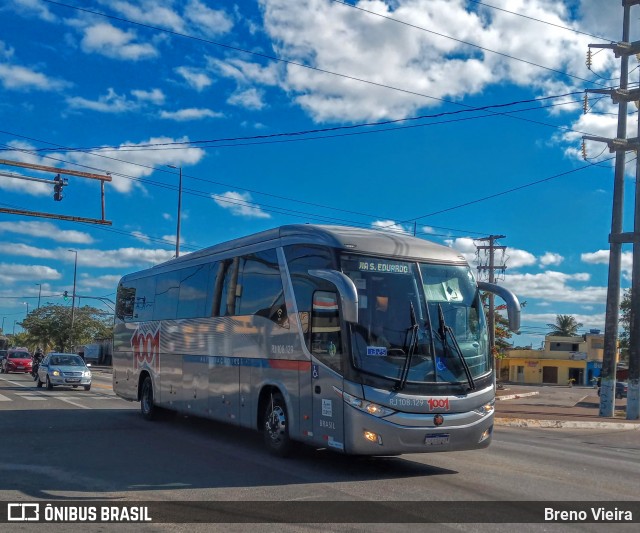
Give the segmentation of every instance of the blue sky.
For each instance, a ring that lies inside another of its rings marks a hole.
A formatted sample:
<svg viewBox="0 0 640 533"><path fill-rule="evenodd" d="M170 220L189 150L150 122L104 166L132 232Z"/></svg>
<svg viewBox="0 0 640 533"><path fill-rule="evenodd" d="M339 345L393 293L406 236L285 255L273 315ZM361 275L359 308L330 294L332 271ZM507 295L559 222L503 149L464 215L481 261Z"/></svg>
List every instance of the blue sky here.
<svg viewBox="0 0 640 533"><path fill-rule="evenodd" d="M66 304L61 293L72 290L76 249L78 295L113 299L119 276L170 259L175 253L178 169L183 169L181 255L223 241L289 223L336 223L403 231L457 248L475 261L474 239L503 234L507 268L500 281L524 300L523 334L512 338L514 344L539 346L555 314L571 314L584 324L583 332L604 326L613 181L611 155L603 144L587 142L587 161L580 154L583 134L615 137L618 110L608 98L592 94L583 114L582 91L618 85L620 63L608 49L593 54L591 70L584 64L589 43L616 42L623 36L621 3L596 0L493 0L487 3L459 0L376 0L372 1L292 0L84 1L5 0L0 3L0 159L112 175L105 187L106 216L111 227L0 213L0 315L9 334L38 302ZM0 175L0 207L100 219L100 183L71 176L62 201L54 202L52 185ZM625 232L632 229L635 162L630 154L627 166ZM0 164L0 172L52 180L53 175ZM624 245L622 287L630 286L631 249ZM629 106L629 137L637 130L636 107ZM638 85L638 61L629 59L630 83ZM631 40L637 40L639 8L633 7ZM104 307L99 300L83 299L81 303Z"/></svg>

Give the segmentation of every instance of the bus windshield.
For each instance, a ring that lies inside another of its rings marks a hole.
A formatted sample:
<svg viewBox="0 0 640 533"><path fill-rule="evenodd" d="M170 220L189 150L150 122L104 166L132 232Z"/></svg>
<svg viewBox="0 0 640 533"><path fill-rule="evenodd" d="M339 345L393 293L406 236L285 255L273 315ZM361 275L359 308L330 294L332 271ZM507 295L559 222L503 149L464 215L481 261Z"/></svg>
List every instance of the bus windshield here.
<svg viewBox="0 0 640 533"><path fill-rule="evenodd" d="M341 258L342 271L352 279L358 291L359 304L358 323L351 326L352 364L358 371L404 383L461 383L473 386L473 378L487 374L492 368L482 307L473 274L468 266L434 264L345 254Z"/></svg>

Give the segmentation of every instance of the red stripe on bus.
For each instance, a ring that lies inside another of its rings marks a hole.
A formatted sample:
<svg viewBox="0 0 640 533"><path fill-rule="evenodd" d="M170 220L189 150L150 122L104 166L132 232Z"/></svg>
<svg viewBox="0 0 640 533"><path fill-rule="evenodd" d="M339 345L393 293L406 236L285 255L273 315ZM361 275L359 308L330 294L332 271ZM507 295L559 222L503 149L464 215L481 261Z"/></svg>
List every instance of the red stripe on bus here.
<svg viewBox="0 0 640 533"><path fill-rule="evenodd" d="M276 360L272 359L273 360L269 360L269 367L271 368L285 370L293 370L308 371L311 367L311 363L307 361Z"/></svg>

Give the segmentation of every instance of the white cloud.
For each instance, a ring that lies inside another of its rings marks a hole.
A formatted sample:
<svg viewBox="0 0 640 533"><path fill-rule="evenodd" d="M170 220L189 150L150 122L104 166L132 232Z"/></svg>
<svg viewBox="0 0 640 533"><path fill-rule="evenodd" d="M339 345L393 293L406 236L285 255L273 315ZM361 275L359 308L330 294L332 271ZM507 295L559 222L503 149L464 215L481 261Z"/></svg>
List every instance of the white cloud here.
<svg viewBox="0 0 640 533"><path fill-rule="evenodd" d="M168 250L127 247L113 250L86 249L78 249L77 260L79 266L95 268L125 268L138 266L145 267L167 261L173 257L175 252ZM73 264L76 256L66 248L40 248L19 243L1 242L0 247L0 253L4 255L11 255L37 258L39 260L55 260ZM44 279L58 279L48 277Z"/></svg>
<svg viewBox="0 0 640 533"><path fill-rule="evenodd" d="M540 266L545 267L551 265L558 265L562 263L565 259L559 254L550 252L546 252L539 260Z"/></svg>
<svg viewBox="0 0 640 533"><path fill-rule="evenodd" d="M357 121L410 116L418 109L438 104L440 99L460 99L480 92L491 84L508 83L530 87L542 94L567 92L568 85L561 86L556 82L558 70L583 78L592 77L584 65L584 52L593 38L557 27L562 26L579 28L575 10L570 10L561 2L539 0L502 4L524 17L475 3L431 0L359 1L357 7L409 23L411 27L340 4L321 0L259 0L264 16L264 29L273 41L276 54L289 60L383 85L400 87L415 94L404 93L291 65L284 66L283 89L297 95L296 101L317 121ZM604 10L592 7L605 20L618 20L619 10ZM557 25L541 24L540 19ZM535 46L530 40L535 34Z"/></svg>
<svg viewBox="0 0 640 533"><path fill-rule="evenodd" d="M195 68L182 66L175 69L178 74L183 77L188 84L197 91L200 92L214 83L211 78L203 71Z"/></svg>
<svg viewBox="0 0 640 533"><path fill-rule="evenodd" d="M402 225L392 220L379 220L375 221L371 224L374 229L376 229L393 232L397 232L407 234L412 234L412 228L402 226Z"/></svg>
<svg viewBox="0 0 640 533"><path fill-rule="evenodd" d="M112 176L112 182L106 185L112 187L118 192L127 193L131 192L135 186L142 187L133 180L124 176L136 178L147 177L155 171L155 166L164 168L168 165L179 167L196 164L204 157L205 151L199 148L187 148L179 150L136 150L135 146L151 144L168 144L176 142L187 142L188 138L153 137L139 143L124 143L118 148L101 151L111 157L108 163L108 169ZM95 167L97 159L93 155L82 152L72 152L64 155L63 159L82 165L86 165L90 167ZM104 165L104 160L99 164Z"/></svg>
<svg viewBox="0 0 640 533"><path fill-rule="evenodd" d="M547 271L542 273L532 274L506 274L504 280L501 284L513 291L521 301L529 298L542 299L548 302L570 302L578 304L605 304L607 287L585 286L573 287L572 283L589 281L590 275L586 273L567 274L553 271Z"/></svg>
<svg viewBox="0 0 640 533"><path fill-rule="evenodd" d="M24 14L34 14L41 19L50 22L54 22L59 19L49 10L49 6L40 0L11 0L12 7L17 11Z"/></svg>
<svg viewBox="0 0 640 533"><path fill-rule="evenodd" d="M185 18L203 34L209 36L215 36L222 35L229 32L233 27L233 22L229 15L223 11L209 8L203 3L198 0L190 0L185 8L184 13Z"/></svg>
<svg viewBox="0 0 640 533"><path fill-rule="evenodd" d="M84 35L81 42L81 46L84 51L89 53L94 52L114 59L129 60L134 61L156 57L159 54L155 47L148 43L138 43L134 42L137 38L136 33L132 31L123 31L108 23L101 22L84 28Z"/></svg>
<svg viewBox="0 0 640 533"><path fill-rule="evenodd" d="M162 3L155 0L143 0L135 2L131 2L119 0L115 1L111 0L107 2L110 7L123 15L127 18L135 21L163 27L171 28L180 31L184 31L184 26L181 17L174 11Z"/></svg>
<svg viewBox="0 0 640 533"><path fill-rule="evenodd" d="M605 317L605 313L588 314L570 313L543 313L537 314L527 312L526 307L522 310L522 320L528 323L534 323L551 324L555 323L557 314L568 314L574 317L578 323L582 323L583 325L582 329L586 330L591 329L597 329L604 330Z"/></svg>
<svg viewBox="0 0 640 533"><path fill-rule="evenodd" d="M123 95L118 95L113 88L107 88L107 94L99 97L97 101L88 99L81 97L69 97L66 101L70 108L75 109L86 109L99 112L110 113L119 113L132 111L139 108L139 103L131 100Z"/></svg>
<svg viewBox="0 0 640 533"><path fill-rule="evenodd" d="M239 193L232 190L221 195L211 195L215 202L221 207L230 211L233 215L246 217L249 218L271 218L270 214L263 211L258 205L251 203L252 198L250 193Z"/></svg>
<svg viewBox="0 0 640 533"><path fill-rule="evenodd" d="M608 266L609 262L609 250L599 250L595 252L581 254L581 260L587 264L606 265ZM632 279L633 257L632 252L623 252L621 256L621 270L626 279Z"/></svg>
<svg viewBox="0 0 640 533"><path fill-rule="evenodd" d="M536 263L536 257L529 252L522 250L508 247L506 251L505 261L504 262L510 269L533 265ZM496 255L496 259L499 263L501 256L501 254Z"/></svg>
<svg viewBox="0 0 640 533"><path fill-rule="evenodd" d="M56 280L61 278L61 274L56 270L47 266L41 265L27 265L7 263L0 263L0 283L9 284L22 281L43 280Z"/></svg>
<svg viewBox="0 0 640 533"><path fill-rule="evenodd" d="M253 88L244 90L241 90L234 93L227 99L227 103L247 109L256 110L262 110L266 105L263 99L263 92Z"/></svg>
<svg viewBox="0 0 640 533"><path fill-rule="evenodd" d="M200 120L206 118L220 118L224 116L224 113L215 112L209 109L199 108L189 108L171 112L169 111L162 111L160 114L160 118L178 121Z"/></svg>
<svg viewBox="0 0 640 533"><path fill-rule="evenodd" d="M4 63L0 65L0 82L5 89L10 90L28 90L55 91L69 86L70 84L62 80L50 77L46 75L23 66L13 65Z"/></svg>
<svg viewBox="0 0 640 533"><path fill-rule="evenodd" d="M37 237L44 237L54 241L78 244L89 244L95 240L87 233L74 230L62 230L53 224L48 222L23 221L17 222L0 222L0 232L12 233Z"/></svg>
<svg viewBox="0 0 640 533"><path fill-rule="evenodd" d="M146 243L150 243L150 237L147 235L139 231L132 231L131 234L133 237L141 241Z"/></svg>
<svg viewBox="0 0 640 533"><path fill-rule="evenodd" d="M159 88L155 88L150 91L138 90L132 90L131 93L135 98L142 102L149 102L156 105L160 105L164 103L165 99L164 93Z"/></svg>
<svg viewBox="0 0 640 533"><path fill-rule="evenodd" d="M83 287L91 289L95 288L100 289L114 289L117 285L121 277L120 275L110 275L96 276L84 273L80 274L80 280Z"/></svg>

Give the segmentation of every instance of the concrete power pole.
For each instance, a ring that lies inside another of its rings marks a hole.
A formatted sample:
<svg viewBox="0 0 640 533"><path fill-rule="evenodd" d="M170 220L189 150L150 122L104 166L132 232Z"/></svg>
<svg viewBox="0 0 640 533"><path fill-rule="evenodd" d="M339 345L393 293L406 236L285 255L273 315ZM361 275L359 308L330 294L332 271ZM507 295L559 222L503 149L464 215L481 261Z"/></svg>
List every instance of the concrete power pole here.
<svg viewBox="0 0 640 533"><path fill-rule="evenodd" d="M485 238L476 239L477 241L488 242L488 245L481 245L476 247L478 251L478 266L477 268L480 273L488 271L488 281L495 284L495 271L498 270L502 272L506 269L506 265L502 264L496 265L495 254L496 250L504 251L507 246L500 246L496 245L496 241L506 237L503 235L491 235ZM488 322L489 344L490 353L493 355L495 346L495 301L493 293L489 293L489 311ZM480 250L485 252L488 260L484 261L480 261Z"/></svg>
<svg viewBox="0 0 640 533"><path fill-rule="evenodd" d="M615 140L592 136L584 136L583 139L607 143L610 151L616 153L611 230L609 238L610 248L603 363L601 377L601 391L599 417L613 417L615 406L615 390L618 342L620 295L620 280L622 244L634 242L634 256L639 245L637 233L623 233L624 176L625 172L626 152L638 148L638 138L627 140L627 103L636 100L640 97L640 90L628 90L628 74L629 56L640 52L640 41L629 43L630 27L630 9L632 5L640 4L640 0L622 0L623 12L623 34L621 42L614 44L589 44L590 48L612 48L616 56L621 58L620 89L600 89L587 91L610 95L614 102L619 104L617 135ZM638 418L638 360L630 365L630 379L627 418L635 412L634 418ZM640 283L640 266L634 259L633 272L634 284ZM632 325L630 343L637 342L639 334ZM630 360L639 356L637 346L631 350ZM632 299L632 324L634 320L633 308L638 306L638 301ZM635 388L631 368L635 364ZM631 407L635 402L636 408Z"/></svg>

